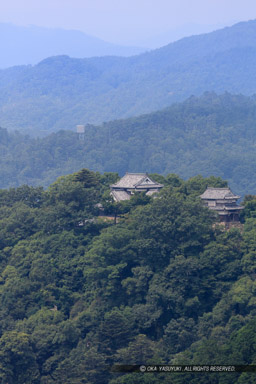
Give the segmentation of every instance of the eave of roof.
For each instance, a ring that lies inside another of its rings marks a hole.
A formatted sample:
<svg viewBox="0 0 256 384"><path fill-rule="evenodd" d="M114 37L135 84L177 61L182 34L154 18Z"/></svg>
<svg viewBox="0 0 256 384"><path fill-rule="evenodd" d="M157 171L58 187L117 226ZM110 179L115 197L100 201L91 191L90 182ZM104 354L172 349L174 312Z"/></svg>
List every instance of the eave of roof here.
<svg viewBox="0 0 256 384"><path fill-rule="evenodd" d="M151 188L161 188L164 186L162 185L153 181L147 174L148 173L128 173L128 172L116 183L109 186L113 189L120 188L130 188L134 189L139 188L146 188L144 187ZM151 180L150 181L149 183L145 182L145 183L143 182L147 179Z"/></svg>
<svg viewBox="0 0 256 384"><path fill-rule="evenodd" d="M203 194L199 196L202 198L200 199L211 200L230 200L234 199L236 200L240 198L240 196L234 195L232 191L227 187L223 188L219 188L207 187L207 188Z"/></svg>
<svg viewBox="0 0 256 384"><path fill-rule="evenodd" d="M112 189L111 193L115 201L120 201L129 200L131 197L131 195L124 191L120 190L121 191L113 190Z"/></svg>

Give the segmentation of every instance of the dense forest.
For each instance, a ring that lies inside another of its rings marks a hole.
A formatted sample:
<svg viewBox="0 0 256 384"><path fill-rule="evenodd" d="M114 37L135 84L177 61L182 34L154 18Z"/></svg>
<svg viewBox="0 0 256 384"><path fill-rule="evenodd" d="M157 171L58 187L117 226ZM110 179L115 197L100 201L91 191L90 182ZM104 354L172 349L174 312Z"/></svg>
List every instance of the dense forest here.
<svg viewBox="0 0 256 384"><path fill-rule="evenodd" d="M165 186L157 199L136 193L129 202L113 203L109 196L109 185L119 179L116 173L98 174L85 169L76 173L58 178L47 190L37 187L23 186L0 191L0 381L4 384L80 384L84 383L97 384L152 384L160 383L185 384L253 384L255 376L247 373L211 374L131 374L113 373L110 368L116 364L166 363L177 364L253 364L256 358L255 340L256 330L255 274L256 236L256 196L247 196L243 203L245 207L243 215L244 229L242 233L236 228L226 232L214 225L215 219L212 213L201 205L198 196L207 186L224 187L227 183L219 178L194 177L186 181L173 174L153 176ZM117 223L99 216L99 202L107 213L119 213Z"/></svg>
<svg viewBox="0 0 256 384"><path fill-rule="evenodd" d="M99 126L87 125L85 134L84 141L79 140L76 133L69 131L61 131L42 138L31 138L18 132L12 133L0 128L0 188L16 187L25 184L36 186L48 186L60 175L72 173L84 167L101 172L118 172L121 176L126 172L143 172L167 174L176 173L185 179L200 174L206 177L212 175L219 176L227 180L236 193L243 195L256 193L256 97L234 96L226 93L220 96L213 93L206 93L201 98L192 97L182 103L178 103L164 110L135 118L106 123Z"/></svg>
<svg viewBox="0 0 256 384"><path fill-rule="evenodd" d="M192 94L199 95L206 91L241 93L252 96L256 91L255 69L256 65L256 20L242 23L207 34L186 38L156 50L130 58L114 57L99 57L88 59L73 59L66 56L51 57L34 66L19 66L0 71L0 125L8 129L21 129L34 133L42 133L64 129L70 129L77 124L90 123L99 123L119 118L125 118L161 109L175 102L183 100Z"/></svg>

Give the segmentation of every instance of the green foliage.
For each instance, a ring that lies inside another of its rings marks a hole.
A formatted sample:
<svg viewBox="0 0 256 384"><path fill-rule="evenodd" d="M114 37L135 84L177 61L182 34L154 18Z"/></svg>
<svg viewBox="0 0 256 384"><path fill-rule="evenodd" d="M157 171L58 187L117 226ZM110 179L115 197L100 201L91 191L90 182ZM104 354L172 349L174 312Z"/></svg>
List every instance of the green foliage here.
<svg viewBox="0 0 256 384"><path fill-rule="evenodd" d="M24 382L30 384L35 384L40 383L39 372L34 352L33 352L30 339L28 334L18 332L14 331L9 331L2 336L0 340L0 379L3 384L23 384Z"/></svg>
<svg viewBox="0 0 256 384"><path fill-rule="evenodd" d="M45 191L40 188L23 186L16 189L2 190L0 195L0 381L4 384L27 384L137 383L153 384L160 383L184 384L188 383L217 384L245 383L248 375L202 374L121 374L112 373L110 368L115 364L185 363L190 364L251 364L256 361L255 340L255 321L256 305L255 296L256 222L254 217L246 214L243 233L236 229L224 232L214 228L215 218L210 211L202 206L198 197L207 185L226 186L220 178L196 176L185 182L174 174L153 176L165 186L157 198L149 198L143 194L136 194L127 202L118 205L109 199L109 183L116 182L118 175L111 173L102 175L86 170L59 178ZM116 223L98 218L98 202L107 203L117 212L124 212ZM247 199L245 205L254 200Z"/></svg>
<svg viewBox="0 0 256 384"><path fill-rule="evenodd" d="M241 219L244 223L245 219L252 218L250 217L255 218L256 216L256 196L252 195L246 195L243 202L244 208L241 215Z"/></svg>
<svg viewBox="0 0 256 384"><path fill-rule="evenodd" d="M117 171L121 176L126 172L149 172L159 183L175 188L184 188L183 179L192 179L186 186L189 193L202 191L207 186L226 186L225 178L236 193L242 195L255 193L255 176L256 163L254 143L256 139L255 120L255 98L225 94L218 96L213 93L207 93L199 98L193 97L180 104L176 104L164 110L139 117L105 123L100 126L86 126L85 141L79 141L75 132L63 131L38 139L33 139L19 133L10 133L0 128L0 188L18 187L23 184L48 186L59 176L76 172L74 177L81 182L76 183L83 187L87 181L88 191L92 187L101 188L117 181ZM23 199L25 204L36 207L40 204L40 189L30 190L30 197L24 186L20 191L16 190L16 200L20 201L25 192L27 201ZM103 176L96 172L93 176L87 168L107 173ZM2 197L5 198L6 191L0 191L0 206ZM173 173L179 173L179 177Z"/></svg>
<svg viewBox="0 0 256 384"><path fill-rule="evenodd" d="M88 188L97 186L99 183L99 178L97 178L96 174L95 174L87 169L82 169L82 170L74 174L74 176L75 180L83 184L84 188Z"/></svg>

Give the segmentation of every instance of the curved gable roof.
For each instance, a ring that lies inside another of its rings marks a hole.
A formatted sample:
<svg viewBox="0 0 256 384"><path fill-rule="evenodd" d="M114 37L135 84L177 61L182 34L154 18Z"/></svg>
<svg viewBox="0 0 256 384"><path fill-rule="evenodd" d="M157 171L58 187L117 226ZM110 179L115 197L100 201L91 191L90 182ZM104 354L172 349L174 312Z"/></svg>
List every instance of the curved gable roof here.
<svg viewBox="0 0 256 384"><path fill-rule="evenodd" d="M228 187L224 188L220 188L208 187L207 188L203 194L199 196L203 199L211 199L215 200L220 199L239 199L240 197L241 196L234 195L232 191Z"/></svg>
<svg viewBox="0 0 256 384"><path fill-rule="evenodd" d="M162 187L162 185L155 182L145 173L127 173L115 184L111 185L111 188L134 188L134 189L141 186L141 187L145 186Z"/></svg>

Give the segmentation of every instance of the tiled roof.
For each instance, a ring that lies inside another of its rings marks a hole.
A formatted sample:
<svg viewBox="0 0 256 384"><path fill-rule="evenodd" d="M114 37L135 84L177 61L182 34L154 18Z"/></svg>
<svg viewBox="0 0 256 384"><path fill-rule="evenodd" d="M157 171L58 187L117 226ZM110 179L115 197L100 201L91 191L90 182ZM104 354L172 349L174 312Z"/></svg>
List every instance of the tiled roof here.
<svg viewBox="0 0 256 384"><path fill-rule="evenodd" d="M148 186L157 187L161 188L163 186L160 184L156 183L151 179L150 179L146 173L127 173L115 184L111 185L111 188L135 188L141 186Z"/></svg>
<svg viewBox="0 0 256 384"><path fill-rule="evenodd" d="M232 191L228 187L224 188L218 188L208 187L205 192L201 195L199 196L203 199L226 199L239 199L240 197L241 196L234 195Z"/></svg>
<svg viewBox="0 0 256 384"><path fill-rule="evenodd" d="M220 207L216 206L214 207L209 206L210 209L219 212L217 213L222 212L230 212L239 210L243 210L243 207L238 205L233 205L235 206L228 206Z"/></svg>
<svg viewBox="0 0 256 384"><path fill-rule="evenodd" d="M132 196L125 191L112 190L111 193L115 201L118 201L129 200L131 197Z"/></svg>
<svg viewBox="0 0 256 384"><path fill-rule="evenodd" d="M130 188L135 187L136 183L137 184L144 179L147 175L144 173L126 173L117 183L111 186L111 187Z"/></svg>

